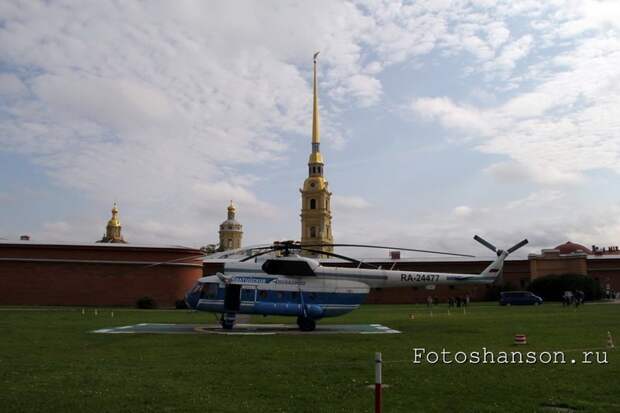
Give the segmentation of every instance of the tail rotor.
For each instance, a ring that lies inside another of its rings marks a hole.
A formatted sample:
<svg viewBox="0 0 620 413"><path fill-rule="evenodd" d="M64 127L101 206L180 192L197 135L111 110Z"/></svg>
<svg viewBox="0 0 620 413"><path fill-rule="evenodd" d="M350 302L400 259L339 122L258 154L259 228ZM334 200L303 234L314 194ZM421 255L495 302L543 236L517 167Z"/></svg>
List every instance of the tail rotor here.
<svg viewBox="0 0 620 413"><path fill-rule="evenodd" d="M489 249L494 252L495 252L498 258L485 269L482 274L486 275L495 274L494 284L503 284L503 269L504 259L510 254L514 252L528 243L528 239L524 239L506 250L499 249L492 244L481 237L475 234L474 238L475 240Z"/></svg>
<svg viewBox="0 0 620 413"><path fill-rule="evenodd" d="M499 256L505 252L506 256L510 254L519 249L528 243L528 239L524 239L511 247L505 251L497 248L492 244L476 234L473 239L480 243L494 252Z"/></svg>
<svg viewBox="0 0 620 413"><path fill-rule="evenodd" d="M498 250L494 245L489 242L485 240L481 237L477 235L475 235L473 239L480 243L494 252L498 253Z"/></svg>
<svg viewBox="0 0 620 413"><path fill-rule="evenodd" d="M513 252L522 247L528 243L528 241L529 240L525 239L521 241L508 249L507 252L509 254L513 253Z"/></svg>

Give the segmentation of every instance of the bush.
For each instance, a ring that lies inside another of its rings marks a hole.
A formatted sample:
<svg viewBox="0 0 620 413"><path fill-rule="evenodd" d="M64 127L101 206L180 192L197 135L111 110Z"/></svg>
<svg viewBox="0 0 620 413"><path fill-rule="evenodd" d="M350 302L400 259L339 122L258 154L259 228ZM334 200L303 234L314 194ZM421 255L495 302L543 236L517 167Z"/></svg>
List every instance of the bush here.
<svg viewBox="0 0 620 413"><path fill-rule="evenodd" d="M186 309L188 308L186 303L185 300L181 299L175 301L175 308L178 309Z"/></svg>
<svg viewBox="0 0 620 413"><path fill-rule="evenodd" d="M136 303L137 308L142 309L153 309L157 307L155 302L151 297L145 296L140 298L139 298Z"/></svg>
<svg viewBox="0 0 620 413"><path fill-rule="evenodd" d="M574 274L562 274L560 275L551 275L535 279L530 283L529 290L535 294L541 297L546 301L561 301L565 291L573 291L580 290L584 292L586 300L597 300L601 298L602 292L600 285L597 280L589 276Z"/></svg>

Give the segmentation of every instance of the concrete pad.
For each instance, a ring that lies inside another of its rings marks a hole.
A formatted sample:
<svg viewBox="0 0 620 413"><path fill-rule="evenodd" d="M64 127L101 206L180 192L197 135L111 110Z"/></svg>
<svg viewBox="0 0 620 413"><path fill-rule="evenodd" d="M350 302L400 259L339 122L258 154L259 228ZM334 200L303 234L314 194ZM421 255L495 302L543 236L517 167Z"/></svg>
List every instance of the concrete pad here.
<svg viewBox="0 0 620 413"><path fill-rule="evenodd" d="M94 333L115 334L209 334L232 335L272 335L283 334L292 335L333 334L397 334L401 332L378 324L317 324L315 332L301 332L295 324L236 324L232 330L224 330L221 326L213 324L206 325L202 324L170 324L144 323L127 326L106 328L93 331Z"/></svg>

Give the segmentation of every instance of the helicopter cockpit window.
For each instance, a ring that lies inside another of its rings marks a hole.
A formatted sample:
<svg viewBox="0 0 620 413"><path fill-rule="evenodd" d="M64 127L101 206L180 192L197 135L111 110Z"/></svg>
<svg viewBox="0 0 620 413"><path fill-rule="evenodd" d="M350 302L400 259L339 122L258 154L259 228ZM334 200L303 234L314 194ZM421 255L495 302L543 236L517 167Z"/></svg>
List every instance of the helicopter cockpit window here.
<svg viewBox="0 0 620 413"><path fill-rule="evenodd" d="M218 288L218 283L205 283L203 286L200 298L205 299L213 299L217 298Z"/></svg>
<svg viewBox="0 0 620 413"><path fill-rule="evenodd" d="M263 264L262 269L265 273L270 274L297 276L315 276L314 272L306 261L280 260L268 260Z"/></svg>

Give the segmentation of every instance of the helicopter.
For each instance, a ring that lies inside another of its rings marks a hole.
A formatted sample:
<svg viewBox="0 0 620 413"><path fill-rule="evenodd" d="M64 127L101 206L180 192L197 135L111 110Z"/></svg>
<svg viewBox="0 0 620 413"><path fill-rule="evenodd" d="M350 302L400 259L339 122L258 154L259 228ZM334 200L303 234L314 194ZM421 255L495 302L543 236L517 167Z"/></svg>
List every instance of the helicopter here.
<svg viewBox="0 0 620 413"><path fill-rule="evenodd" d="M237 314L274 315L296 317L299 330L306 332L315 330L317 321L323 318L339 316L357 309L364 301L371 288L387 288L410 287L444 284L493 284L500 277L506 257L529 242L526 238L506 250L499 249L476 234L474 239L496 253L497 257L479 274L467 274L409 271L383 269L350 257L317 249L321 247L359 247L421 252L466 257L473 255L446 252L359 244L304 244L294 241L275 242L270 245L253 248L252 254L237 261L225 262L222 272L200 278L191 290L187 292L185 299L188 308L220 314L219 321L223 329L233 329ZM354 268L324 266L316 259L300 255L304 252L334 257L357 264Z"/></svg>

